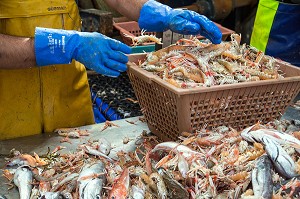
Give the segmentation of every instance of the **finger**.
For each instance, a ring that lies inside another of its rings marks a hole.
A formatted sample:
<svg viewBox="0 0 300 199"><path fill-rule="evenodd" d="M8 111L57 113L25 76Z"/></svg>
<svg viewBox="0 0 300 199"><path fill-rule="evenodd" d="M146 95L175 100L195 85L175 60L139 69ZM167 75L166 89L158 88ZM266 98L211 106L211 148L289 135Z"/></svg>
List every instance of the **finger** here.
<svg viewBox="0 0 300 199"><path fill-rule="evenodd" d="M116 71L123 72L127 70L127 68L126 64L110 59L106 59L108 60L105 60L104 64L106 67Z"/></svg>
<svg viewBox="0 0 300 199"><path fill-rule="evenodd" d="M205 37L209 39L213 44L217 44L221 43L222 39L222 33L220 32L221 33L217 36L212 35L212 34L207 32L206 30L202 30L201 32L200 30L200 34Z"/></svg>
<svg viewBox="0 0 300 199"><path fill-rule="evenodd" d="M192 17L193 21L197 23L201 26L201 28L206 30L208 32L213 32L213 27L216 26L216 25L205 16L197 14L194 14Z"/></svg>
<svg viewBox="0 0 300 199"><path fill-rule="evenodd" d="M109 53L108 56L110 59L123 63L125 63L125 65L128 61L128 57L124 54L120 52L116 51L113 51Z"/></svg>
<svg viewBox="0 0 300 199"><path fill-rule="evenodd" d="M199 33L200 26L198 25L200 24L194 23L192 22L187 20L181 16L176 16L178 17L173 18L171 22L170 23L170 29L174 32L182 34L191 34L195 35Z"/></svg>
<svg viewBox="0 0 300 199"><path fill-rule="evenodd" d="M221 42L222 34L219 28L211 21L206 17L205 16L196 14L193 18L193 21L198 23L200 26L200 33L204 36L209 39L214 43L219 43Z"/></svg>
<svg viewBox="0 0 300 199"><path fill-rule="evenodd" d="M109 39L109 42L110 48L116 51L118 51L122 52L126 54L130 54L131 52L131 48L128 46L124 44L119 41L111 39L110 41Z"/></svg>
<svg viewBox="0 0 300 199"><path fill-rule="evenodd" d="M112 77L116 77L120 75L120 72L117 71L109 68L105 66L101 65L98 66L94 67L93 66L93 70L98 73L101 74L102 74L106 76Z"/></svg>

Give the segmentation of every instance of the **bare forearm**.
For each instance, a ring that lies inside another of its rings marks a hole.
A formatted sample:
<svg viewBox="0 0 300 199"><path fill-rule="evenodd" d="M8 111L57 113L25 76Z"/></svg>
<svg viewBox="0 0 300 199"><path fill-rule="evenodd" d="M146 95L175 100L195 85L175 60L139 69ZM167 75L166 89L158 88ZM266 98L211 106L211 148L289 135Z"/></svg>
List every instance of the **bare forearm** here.
<svg viewBox="0 0 300 199"><path fill-rule="evenodd" d="M36 65L35 59L34 46L34 39L30 38L18 37L0 34L0 69L8 69L27 68L32 67Z"/></svg>
<svg viewBox="0 0 300 199"><path fill-rule="evenodd" d="M140 11L144 3L148 1L149 0L105 0L106 3L111 7L115 9L121 14L132 20L138 21L137 20L139 19Z"/></svg>

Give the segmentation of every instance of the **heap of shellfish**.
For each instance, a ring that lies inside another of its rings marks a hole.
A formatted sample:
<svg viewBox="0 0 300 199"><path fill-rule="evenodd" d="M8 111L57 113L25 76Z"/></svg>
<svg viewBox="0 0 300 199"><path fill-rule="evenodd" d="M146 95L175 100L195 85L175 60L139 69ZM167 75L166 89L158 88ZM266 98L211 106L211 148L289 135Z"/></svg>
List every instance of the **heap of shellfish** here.
<svg viewBox="0 0 300 199"><path fill-rule="evenodd" d="M276 61L273 57L265 55L263 52L245 44L240 45L241 37L237 34L232 34L229 42L224 41L219 44L214 44L200 41L195 37L188 39L181 39L175 44L155 52L149 53L144 62L139 64L140 67L146 70L154 73L164 80L177 87L184 88L189 88L205 86L209 86L254 81L274 79L280 79L284 76L280 74L279 67Z"/></svg>
<svg viewBox="0 0 300 199"><path fill-rule="evenodd" d="M44 156L24 154L14 150L3 171L3 175L19 189L21 199L34 198L132 198L136 199L143 198L191 198L204 199L241 198L245 199L260 198L299 198L300 182L300 155L299 126L295 123L277 120L263 125L258 123L239 132L230 127L222 126L208 130L201 129L192 134L184 131L176 142L160 142L153 136L141 134L140 140L135 151L127 152L119 151L117 160L108 157L111 148L109 142L105 140L90 140L86 144L78 146L78 150L65 154L58 154L62 147L58 147Z"/></svg>

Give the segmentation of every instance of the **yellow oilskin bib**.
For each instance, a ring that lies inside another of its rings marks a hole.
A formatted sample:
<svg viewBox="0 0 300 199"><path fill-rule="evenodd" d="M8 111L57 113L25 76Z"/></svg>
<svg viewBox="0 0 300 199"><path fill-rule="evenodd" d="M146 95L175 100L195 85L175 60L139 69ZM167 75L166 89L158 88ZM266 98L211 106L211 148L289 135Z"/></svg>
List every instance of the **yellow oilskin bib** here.
<svg viewBox="0 0 300 199"><path fill-rule="evenodd" d="M81 64L73 60L72 64L64 65L55 65L40 67L34 67L26 69L16 69L12 70L0 69L0 140L7 139L37 134L44 132L52 132L56 128L81 126L94 123L90 93L85 67ZM80 30L80 19L78 9L74 0L0 0L0 33L14 36L27 37L34 37L35 27L55 28L69 30Z"/></svg>

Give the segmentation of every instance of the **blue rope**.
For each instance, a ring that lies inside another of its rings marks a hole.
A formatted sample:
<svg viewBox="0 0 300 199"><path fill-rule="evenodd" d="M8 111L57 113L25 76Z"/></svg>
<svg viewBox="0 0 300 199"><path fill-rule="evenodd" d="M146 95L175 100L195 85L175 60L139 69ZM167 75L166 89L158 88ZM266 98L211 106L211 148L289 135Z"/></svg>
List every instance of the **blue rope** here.
<svg viewBox="0 0 300 199"><path fill-rule="evenodd" d="M91 91L93 106L93 110L95 118L95 122L98 123L104 122L107 120L112 121L122 119L122 117L116 113L114 109L110 107L109 106L109 105L101 100L95 93Z"/></svg>

